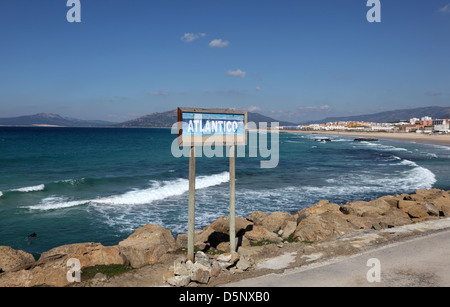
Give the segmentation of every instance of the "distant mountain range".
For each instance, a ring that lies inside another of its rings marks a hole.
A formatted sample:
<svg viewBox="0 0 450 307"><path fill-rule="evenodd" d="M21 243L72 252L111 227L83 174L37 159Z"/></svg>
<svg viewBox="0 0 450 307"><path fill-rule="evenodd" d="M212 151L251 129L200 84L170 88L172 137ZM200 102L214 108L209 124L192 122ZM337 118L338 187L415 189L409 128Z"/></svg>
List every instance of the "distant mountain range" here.
<svg viewBox="0 0 450 307"><path fill-rule="evenodd" d="M171 127L177 120L177 110L171 110L164 112L158 113L154 113L140 117L139 118L124 122L116 125L118 127L134 128L137 127L143 128L160 127ZM272 122L279 122L283 126L291 126L296 124L284 121L280 121L257 113L251 112L247 112L248 120L250 122L256 122L254 123L265 122L269 123Z"/></svg>
<svg viewBox="0 0 450 307"><path fill-rule="evenodd" d="M55 114L45 113L16 117L4 118L0 118L0 126L46 126L69 127L110 127L133 128L170 128L177 120L177 110L172 110L168 111L152 113L135 119L120 123L96 120L83 120L65 117ZM252 121L256 123L263 122L278 122L282 125L287 126L296 125L290 122L281 121L253 112L248 112L248 121Z"/></svg>
<svg viewBox="0 0 450 307"><path fill-rule="evenodd" d="M411 118L420 118L425 116L429 116L436 119L450 118L450 107L445 107L433 106L431 107L424 107L409 109L402 109L390 111L386 111L378 113L372 114L351 116L335 117L328 117L324 119L320 120L304 122L302 124L306 125L309 124L320 124L329 122L346 121L357 121L376 122L380 123L385 122L393 122L403 120L408 120Z"/></svg>
<svg viewBox="0 0 450 307"><path fill-rule="evenodd" d="M0 118L0 126L48 126L71 127L90 127L107 126L116 124L116 123L98 120L83 120L65 117L56 114L46 113L38 113L40 114L22 116L16 117L4 118Z"/></svg>
<svg viewBox="0 0 450 307"><path fill-rule="evenodd" d="M171 127L177 120L177 110L171 110L169 111L152 113L135 119L119 123L97 120L83 120L65 117L56 114L42 113L33 115L5 118L0 118L0 126L48 126L71 127L112 127L135 128L146 128ZM396 110L364 115L337 117L329 117L322 120L303 122L304 125L308 124L341 121L356 121L379 122L393 122L401 120L408 120L414 117L419 118L425 116L429 116L433 118L450 118L450 107L442 107L434 106L432 107L424 107L420 108ZM254 112L248 112L248 121L257 123L262 122L279 122L281 126L293 126L298 124L290 122L277 120Z"/></svg>

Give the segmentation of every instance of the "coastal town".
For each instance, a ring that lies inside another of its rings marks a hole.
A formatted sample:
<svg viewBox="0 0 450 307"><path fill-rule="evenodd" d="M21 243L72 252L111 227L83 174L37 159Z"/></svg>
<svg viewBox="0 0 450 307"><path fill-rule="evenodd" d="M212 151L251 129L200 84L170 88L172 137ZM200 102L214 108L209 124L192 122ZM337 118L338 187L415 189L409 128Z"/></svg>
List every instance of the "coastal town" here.
<svg viewBox="0 0 450 307"><path fill-rule="evenodd" d="M418 133L439 134L450 133L450 119L434 119L429 116L424 116L420 118L411 118L408 120L404 120L386 123L382 123L359 121L344 121L328 122L324 124L316 124L292 126L281 126L279 130L300 130L313 131L317 130L332 131L354 131L377 132L388 132L411 133Z"/></svg>

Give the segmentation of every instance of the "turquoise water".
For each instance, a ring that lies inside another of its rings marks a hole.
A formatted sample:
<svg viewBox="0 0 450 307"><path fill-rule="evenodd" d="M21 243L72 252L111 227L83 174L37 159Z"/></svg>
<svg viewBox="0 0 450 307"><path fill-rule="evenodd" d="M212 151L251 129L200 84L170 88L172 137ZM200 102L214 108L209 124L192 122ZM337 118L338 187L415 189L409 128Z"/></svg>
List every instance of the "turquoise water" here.
<svg viewBox="0 0 450 307"><path fill-rule="evenodd" d="M174 158L171 153L171 145L175 137L168 129L44 128L0 128L0 244L37 254L63 244L86 242L100 242L106 245L116 244L131 234L135 229L149 223L159 224L176 234L187 232L188 174L188 157ZM260 161L268 158L250 157L236 158L236 215L245 217L253 211L285 211L293 213L324 198L342 204L348 201L373 199L383 195L397 193L410 193L419 188L433 188L450 189L450 146L387 140L376 142L354 142L352 137L329 136L333 142L316 142L315 139L326 135L280 134L280 155L278 167L271 169L260 169ZM197 158L196 228L200 229L222 215L228 215L228 158L204 158ZM27 238L32 233L38 234L36 238Z"/></svg>

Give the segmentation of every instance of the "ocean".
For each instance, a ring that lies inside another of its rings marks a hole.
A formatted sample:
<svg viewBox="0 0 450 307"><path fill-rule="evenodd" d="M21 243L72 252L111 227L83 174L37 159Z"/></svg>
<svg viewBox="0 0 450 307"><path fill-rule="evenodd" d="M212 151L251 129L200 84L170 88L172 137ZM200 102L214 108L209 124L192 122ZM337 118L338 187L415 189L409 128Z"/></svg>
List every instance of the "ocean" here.
<svg viewBox="0 0 450 307"><path fill-rule="evenodd" d="M158 224L170 230L174 235L187 232L188 200L188 157L175 158L170 151L175 137L169 129L64 128L36 128L0 127L0 244L27 251L36 255L60 245L85 242L99 242L105 245L115 245L145 224ZM236 215L244 218L256 210L267 212L282 211L293 213L324 199L340 204L356 200L371 200L387 194L411 193L418 189L438 188L450 190L450 146L391 140L354 142L354 137L319 134L300 134L280 133L279 138L279 162L277 168L260 168L260 162L268 159L263 157L237 157L236 162ZM201 229L219 217L228 214L229 188L229 160L225 157L201 157L196 159L196 229ZM315 139L327 136L332 142L319 142Z"/></svg>

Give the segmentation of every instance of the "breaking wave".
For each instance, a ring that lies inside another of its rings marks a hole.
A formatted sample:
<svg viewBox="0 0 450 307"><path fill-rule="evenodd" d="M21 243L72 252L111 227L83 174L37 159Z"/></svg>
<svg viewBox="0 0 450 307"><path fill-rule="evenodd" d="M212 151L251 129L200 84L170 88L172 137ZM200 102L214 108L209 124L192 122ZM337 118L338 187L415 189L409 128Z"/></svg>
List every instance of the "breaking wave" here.
<svg viewBox="0 0 450 307"><path fill-rule="evenodd" d="M93 200L94 203L112 205L138 205L150 203L154 201L161 200L169 197L181 195L189 190L189 180L185 179L178 179L171 181L155 181L149 189L139 189L127 192L121 195L112 196ZM196 180L196 190L218 185L229 181L229 173L224 171L224 173L207 176L199 176Z"/></svg>
<svg viewBox="0 0 450 307"><path fill-rule="evenodd" d="M40 185L25 187L16 189L12 189L9 191L16 192L26 192L24 193L30 192L41 191L45 189L45 185L44 184L40 184Z"/></svg>
<svg viewBox="0 0 450 307"><path fill-rule="evenodd" d="M145 189L136 189L123 194L88 200L70 200L66 197L55 196L51 196L43 199L39 204L25 207L32 210L50 210L73 207L87 204L106 205L142 205L152 203L152 202L183 194L189 190L189 180L180 178L175 180L167 181L153 181L150 187ZM223 173L207 176L198 176L196 179L196 189L201 189L222 184L229 181L229 172L223 172Z"/></svg>

